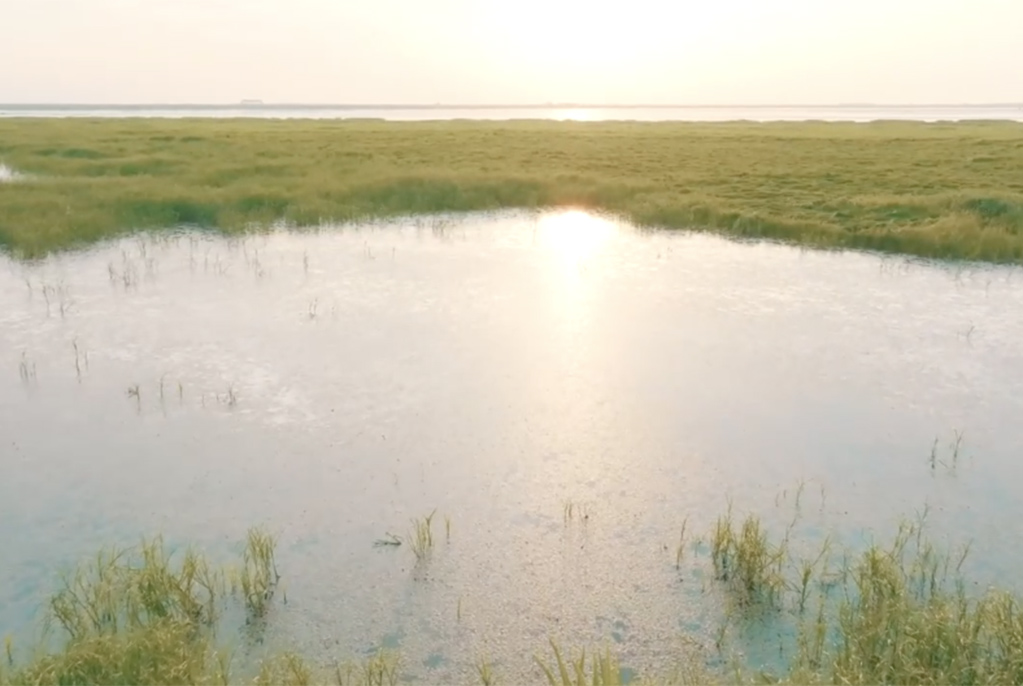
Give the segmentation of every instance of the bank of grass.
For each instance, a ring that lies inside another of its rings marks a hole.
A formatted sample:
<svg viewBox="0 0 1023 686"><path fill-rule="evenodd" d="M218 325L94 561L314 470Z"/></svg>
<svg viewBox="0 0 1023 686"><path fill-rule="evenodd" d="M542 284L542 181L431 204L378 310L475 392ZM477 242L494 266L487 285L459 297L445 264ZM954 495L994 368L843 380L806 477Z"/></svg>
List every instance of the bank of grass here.
<svg viewBox="0 0 1023 686"><path fill-rule="evenodd" d="M996 589L970 595L960 570L967 551L952 555L939 552L924 536L923 521L902 524L888 545L873 545L835 567L829 543L809 566L791 554L791 527L781 540L770 540L756 515L734 521L731 512L719 519L709 537L713 544L713 577L734 605L725 622L736 625L787 615L799 623L790 657L780 669L750 673L739 666L711 669L700 651L679 655L677 670L667 675L631 675L607 647L588 650L551 640L548 649L535 656L536 682L557 686L640 684L771 683L855 684L952 684L1023 683L1023 609L1017 596ZM217 570L194 550L172 559L159 539L147 541L135 550L105 551L64 577L62 586L50 601L46 625L53 629L27 661L17 660L9 637L0 670L0 684L301 684L324 683L393 686L402 680L400 656L382 652L367 660L319 667L290 652L269 656L260 663L238 671L229 653L217 645L215 627L231 602L241 603L250 623L264 621L279 578L274 557L274 538L256 529L250 533L241 567ZM486 655L475 664L479 682L485 685L503 682ZM265 590L257 601L248 590L256 585ZM815 600L807 604L807 588L812 589Z"/></svg>
<svg viewBox="0 0 1023 686"><path fill-rule="evenodd" d="M116 119L0 119L0 161L23 176L0 185L0 245L20 256L33 257L137 230L189 225L235 233L279 221L298 226L418 213L571 206L610 211L645 226L711 229L738 236L781 239L808 246L873 249L928 257L1023 262L1023 125L1003 122L943 123L723 123L433 122Z"/></svg>

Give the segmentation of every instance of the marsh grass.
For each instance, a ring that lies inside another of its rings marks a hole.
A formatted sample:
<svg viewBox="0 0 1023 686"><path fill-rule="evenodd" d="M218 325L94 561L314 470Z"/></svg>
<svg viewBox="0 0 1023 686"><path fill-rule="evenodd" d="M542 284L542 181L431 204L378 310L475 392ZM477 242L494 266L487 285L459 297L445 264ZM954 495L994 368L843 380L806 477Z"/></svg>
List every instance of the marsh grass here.
<svg viewBox="0 0 1023 686"><path fill-rule="evenodd" d="M274 656L261 663L259 672L253 682L258 686L309 686L320 681L316 681L312 670L302 657L292 652L286 652L280 655Z"/></svg>
<svg viewBox="0 0 1023 686"><path fill-rule="evenodd" d="M538 656L533 657L550 686L619 686L623 683L621 670L616 657L607 649L595 651L588 661L585 649L581 650L576 658L564 658L558 643L551 639L549 643L554 656L553 662L549 663Z"/></svg>
<svg viewBox="0 0 1023 686"><path fill-rule="evenodd" d="M142 542L134 559L129 559L129 552L121 550L100 551L92 562L81 566L63 576L61 588L53 597L50 604L51 616L73 641L93 635L103 635L135 630L165 620L183 625L190 624L211 627L217 619L218 605L224 594L223 576L211 568L204 557L191 550L186 551L175 566L160 537Z"/></svg>
<svg viewBox="0 0 1023 686"><path fill-rule="evenodd" d="M256 527L248 532L241 569L221 569L210 564L206 557L191 548L172 555L160 537L144 540L135 548L105 549L61 575L59 588L50 599L38 643L25 664L18 663L10 637L5 641L6 663L0 663L0 684L226 684L239 682L231 672L232 656L216 645L216 635L228 608L239 600L249 617L264 617L280 579L275 560L276 538ZM253 683L297 685L322 682L325 674L316 674L295 654L285 653L270 657L262 663Z"/></svg>
<svg viewBox="0 0 1023 686"><path fill-rule="evenodd" d="M389 651L379 651L360 663L356 662L349 662L335 665L333 677L337 686L396 686L400 679L400 659L397 654Z"/></svg>
<svg viewBox="0 0 1023 686"><path fill-rule="evenodd" d="M431 555L434 545L434 540L432 528L432 520L437 511L434 511L425 517L412 519L411 524L411 528L407 538L409 546L415 557L418 562L423 562Z"/></svg>
<svg viewBox="0 0 1023 686"><path fill-rule="evenodd" d="M799 634L799 650L786 678L795 682L840 683L974 684L981 683L1019 683L1023 676L1023 618L1018 597L991 589L971 598L960 572L969 550L968 546L953 555L940 552L923 536L923 525L904 523L889 546L874 545L859 555L851 567L840 602L830 615L819 609L816 618L804 624Z"/></svg>
<svg viewBox="0 0 1023 686"><path fill-rule="evenodd" d="M8 672L0 674L0 683L15 685L26 684L133 684L158 686L166 684L227 684L230 679L227 661L213 649L209 639L196 637L192 624L164 620L129 632L94 634L67 643L61 652L43 653L23 668L16 665Z"/></svg>
<svg viewBox="0 0 1023 686"><path fill-rule="evenodd" d="M277 225L313 227L379 217L513 208L576 207L609 212L649 227L709 229L744 238L785 240L811 247L857 248L941 258L1023 261L1023 191L1017 179L1023 164L1023 126L1012 123L682 123L273 121L269 120L11 119L0 121L5 163L30 176L32 182L0 184L0 245L27 258L136 230L188 226L234 233Z"/></svg>
<svg viewBox="0 0 1023 686"><path fill-rule="evenodd" d="M252 528L247 535L246 546L243 555L243 564L235 580L236 587L240 590L250 620L263 618L266 614L281 578L276 565L275 553L277 542L273 535L261 528Z"/></svg>
<svg viewBox="0 0 1023 686"><path fill-rule="evenodd" d="M679 541L676 547L676 554L675 561L676 570L681 570L685 550L686 534L686 530L688 522L688 517L684 519L681 529Z"/></svg>
<svg viewBox="0 0 1023 686"><path fill-rule="evenodd" d="M739 526L735 524L730 505L727 513L717 519L711 539L712 551L711 558L713 563L715 578L725 583L740 607L776 608L786 585L784 570L787 558L787 542L772 545L759 517L751 514L747 516Z"/></svg>
<svg viewBox="0 0 1023 686"><path fill-rule="evenodd" d="M794 558L791 525L776 543L756 515L735 520L730 509L713 527L711 565L741 611L730 613L721 629L747 621L750 608L772 607L774 616L790 615L797 624L785 665L772 671L711 667L703 654L679 654L684 668L643 683L735 683L950 684L1023 683L1023 606L1018 596L994 589L972 591L962 574L970 546L947 553L931 542L926 529L927 509L915 519L902 522L889 543L873 543L858 551L840 550L827 538L816 554ZM319 669L294 652L267 656L254 674L241 679L232 672L232 656L215 644L216 630L231 602L241 602L249 617L264 617L280 579L275 562L276 539L263 529L251 529L248 533L241 570L217 569L193 549L171 555L160 538L148 539L135 548L103 550L64 575L48 606L42 641L24 664L19 662L12 637L5 637L5 660L0 660L0 684L213 684L244 683L300 685L333 681L340 686L394 686L402 679L398 655L382 651L363 661ZM610 650L566 654L554 640L549 640L550 658L533 657L543 679L551 686L618 685L626 680L617 658ZM479 658L473 665L483 685L497 683L490 659ZM417 521L428 528L434 513ZM837 570L831 562L843 559Z"/></svg>
<svg viewBox="0 0 1023 686"><path fill-rule="evenodd" d="M938 449L940 438L936 437L932 445L928 463L932 473L936 472L939 465L945 469L948 473L954 475L957 471L963 450L965 434L959 430L954 430L952 439L948 445L949 459L946 461L938 456Z"/></svg>
<svg viewBox="0 0 1023 686"><path fill-rule="evenodd" d="M476 661L475 668L482 686L495 686L498 682L491 663L489 659L485 656L480 656Z"/></svg>
<svg viewBox="0 0 1023 686"><path fill-rule="evenodd" d="M164 683L224 683L229 679L227 659L213 647L214 628L226 597L222 572L211 567L203 556L189 549L175 559L167 550L160 538L145 540L135 549L103 549L92 558L62 575L60 587L50 600L44 624L43 639L29 664L19 665L9 653L7 671L0 675L0 681L13 684L34 683L157 684Z"/></svg>

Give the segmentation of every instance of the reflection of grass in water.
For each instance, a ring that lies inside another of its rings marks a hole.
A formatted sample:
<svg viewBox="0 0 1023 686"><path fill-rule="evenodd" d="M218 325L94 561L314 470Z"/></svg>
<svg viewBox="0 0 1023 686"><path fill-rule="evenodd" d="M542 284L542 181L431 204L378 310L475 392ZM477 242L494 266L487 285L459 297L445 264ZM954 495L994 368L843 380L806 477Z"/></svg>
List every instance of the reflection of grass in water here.
<svg viewBox="0 0 1023 686"><path fill-rule="evenodd" d="M406 122L11 119L0 121L6 162L47 182L0 185L0 245L30 256L139 229L191 225L234 232L275 223L316 226L326 222L422 213L569 206L610 211L648 226L709 228L737 236L790 240L808 246L864 248L936 257L1019 261L1023 256L1023 194L1014 181L1023 165L1023 127L1010 123L929 124L908 122L846 123Z"/></svg>
<svg viewBox="0 0 1023 686"><path fill-rule="evenodd" d="M777 680L799 683L1019 683L1023 675L1023 609L1017 596L994 589L971 596L960 573L969 549L946 555L929 542L924 531L925 514L917 521L902 523L889 544L873 544L834 569L833 544L826 540L817 554L798 558L792 554L791 525L780 541L774 541L754 514L737 521L729 510L712 529L712 565L722 590L735 601L723 629L766 616L791 619L796 627L785 664L766 674L712 671L705 656L678 654L682 669L652 683L698 683ZM18 663L10 640L5 641L7 660L0 664L0 684L41 683L235 683L230 657L214 643L214 630L233 597L253 616L266 617L277 581L274 537L258 529L249 532L241 570L231 577L193 550L171 557L159 539L145 541L138 549L104 551L66 576L48 606L48 644L57 650L38 650L27 664ZM323 669L290 652L268 657L261 665L254 683L396 684L400 677L397 655L382 652L363 662ZM553 659L536 658L537 678L555 686L625 683L625 672L609 649L572 657L551 640ZM480 683L493 685L499 676L487 658L474 663ZM418 521L428 528L431 516Z"/></svg>

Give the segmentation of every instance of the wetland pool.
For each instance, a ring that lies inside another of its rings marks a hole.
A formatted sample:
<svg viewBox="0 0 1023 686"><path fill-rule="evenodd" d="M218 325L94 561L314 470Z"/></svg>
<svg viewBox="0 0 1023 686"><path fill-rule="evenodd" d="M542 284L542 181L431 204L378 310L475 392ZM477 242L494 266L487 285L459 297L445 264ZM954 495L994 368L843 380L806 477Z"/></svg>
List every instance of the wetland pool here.
<svg viewBox="0 0 1023 686"><path fill-rule="evenodd" d="M630 669L655 673L671 664L683 636L710 642L723 606L698 544L677 570L675 548L683 520L694 536L705 535L728 506L759 514L775 533L785 528L801 495L800 540L813 547L830 533L853 545L892 534L900 518L928 509L928 524L940 542L973 542L965 572L978 583L1011 587L1023 560L1019 521L1023 521L1023 274L1018 268L932 262L864 253L811 251L769 243L743 243L706 234L639 230L608 217L567 210L421 218L231 237L189 231L138 235L28 263L0 255L0 512L4 556L0 566L0 633L30 631L62 568L108 544L134 544L141 535L162 533L171 546L193 543L219 557L233 553L251 525L265 525L279 536L278 561L289 600L271 611L268 640L324 661L397 648L407 678L424 683L470 682L478 655L487 654L506 683L539 678L533 658L552 636L567 646L611 645ZM435 510L436 547L428 563L417 565L407 547L381 548L373 543ZM756 662L759 648L739 646Z"/></svg>

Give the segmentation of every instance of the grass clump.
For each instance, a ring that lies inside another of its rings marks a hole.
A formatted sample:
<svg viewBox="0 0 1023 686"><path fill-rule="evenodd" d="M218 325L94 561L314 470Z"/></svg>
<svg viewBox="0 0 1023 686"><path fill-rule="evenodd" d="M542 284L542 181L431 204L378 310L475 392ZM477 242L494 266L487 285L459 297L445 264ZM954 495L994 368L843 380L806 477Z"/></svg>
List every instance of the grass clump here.
<svg viewBox="0 0 1023 686"><path fill-rule="evenodd" d="M493 670L493 667L489 659L485 656L481 656L477 660L475 664L476 671L482 686L495 686L498 682L497 678Z"/></svg>
<svg viewBox="0 0 1023 686"><path fill-rule="evenodd" d="M130 558L130 551L101 551L91 563L80 566L63 578L61 589L51 598L50 615L72 640L98 635L108 635L145 627L164 620L184 625L189 624L211 626L217 620L218 606L224 594L222 575L211 569L205 558L193 551L186 551L179 564L174 565L160 537L142 542L135 560Z"/></svg>
<svg viewBox="0 0 1023 686"><path fill-rule="evenodd" d="M917 123L913 122L827 123L457 122L91 119L7 119L0 121L5 162L26 175L19 183L0 184L0 244L16 254L32 257L137 230L187 226L233 233L271 224L308 225L411 214L570 206L614 213L644 226L709 229L740 237L777 239L814 247L870 249L929 257L1023 262L1023 191L1017 179L1023 160L1023 126L1010 122Z"/></svg>
<svg viewBox="0 0 1023 686"><path fill-rule="evenodd" d="M237 584L241 591L248 612L251 619L264 617L280 580L275 558L276 540L274 536L262 529L254 528L248 532L246 545L243 555L243 565L238 575Z"/></svg>
<svg viewBox="0 0 1023 686"><path fill-rule="evenodd" d="M759 606L770 608L776 607L781 599L781 594L786 585L784 573L787 551L785 544L772 544L759 518L754 515L747 516L740 526L735 526L730 507L728 512L717 520L712 537L712 559L716 578L726 584L741 607Z"/></svg>
<svg viewBox="0 0 1023 686"><path fill-rule="evenodd" d="M111 685L226 684L230 678L227 661L214 650L208 638L196 634L194 625L177 620L166 619L128 631L93 633L68 641L61 651L41 655L24 668L13 664L9 673L0 673L0 683L14 685L27 684L98 684Z"/></svg>
<svg viewBox="0 0 1023 686"><path fill-rule="evenodd" d="M177 556L168 551L160 537L144 540L135 548L103 550L65 574L47 607L41 640L24 664L17 659L13 637L5 637L5 659L0 660L0 685L79 684L139 685L248 683L299 686L337 681L338 686L394 686L398 679L398 657L382 651L365 661L336 668L333 673L314 668L295 652L271 654L248 674L234 674L231 655L217 644L216 635L232 602L240 603L250 618L265 617L280 579L275 563L276 538L261 528L249 529L241 568L232 570L213 567L204 556L190 548Z"/></svg>
<svg viewBox="0 0 1023 686"><path fill-rule="evenodd" d="M433 511L431 514L421 518L414 518L411 523L411 528L408 537L409 546L416 558L417 562L425 561L430 555L434 545L434 541L432 529L432 520L437 511Z"/></svg>
<svg viewBox="0 0 1023 686"><path fill-rule="evenodd" d="M612 655L609 649L602 651L595 651L588 663L585 649L581 650L577 658L565 660L557 643L551 638L550 644L554 657L554 662L549 664L536 655L534 659L543 672L549 686L619 686L623 683L621 670L616 657Z"/></svg>
<svg viewBox="0 0 1023 686"><path fill-rule="evenodd" d="M292 652L286 652L266 660L261 664L259 672L254 681L257 686L280 686L286 684L290 686L309 686L316 683L313 673L302 657Z"/></svg>
<svg viewBox="0 0 1023 686"><path fill-rule="evenodd" d="M7 668L0 676L0 681L11 684L48 683L143 684L188 683L225 683L229 678L229 662L214 644L214 628L228 599L222 571L213 568L203 556L189 549L175 560L159 537L143 541L136 549L105 550L62 576L60 588L51 598L45 619L42 645L28 664L19 666L9 650Z"/></svg>
<svg viewBox="0 0 1023 686"><path fill-rule="evenodd" d="M400 661L397 654L387 651L380 651L361 663L349 662L343 665L337 664L334 671L334 679L337 686L396 686L400 677Z"/></svg>
<svg viewBox="0 0 1023 686"><path fill-rule="evenodd" d="M832 614L818 613L817 620L804 626L800 632L798 657L791 666L789 680L865 684L884 683L935 684L1020 683L1023 679L1023 617L1018 597L991 589L971 598L960 572L969 548L956 555L940 553L921 536L922 525L903 525L890 546L872 546L860 555L850 569L842 598Z"/></svg>

